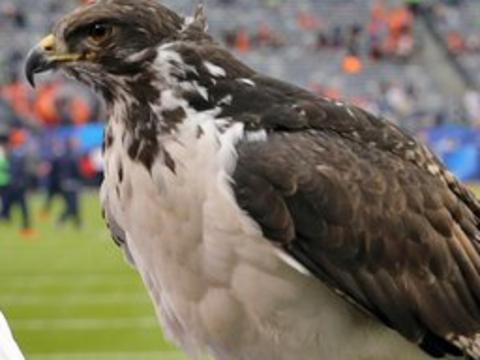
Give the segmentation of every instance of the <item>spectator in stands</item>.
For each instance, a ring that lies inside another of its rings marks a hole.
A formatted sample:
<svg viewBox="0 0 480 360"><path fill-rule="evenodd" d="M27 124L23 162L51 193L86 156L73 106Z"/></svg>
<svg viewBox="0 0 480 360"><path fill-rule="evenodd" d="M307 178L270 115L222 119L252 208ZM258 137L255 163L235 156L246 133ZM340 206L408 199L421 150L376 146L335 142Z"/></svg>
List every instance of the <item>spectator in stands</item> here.
<svg viewBox="0 0 480 360"><path fill-rule="evenodd" d="M465 40L464 40L463 36L460 32L456 31L449 31L447 35L447 46L450 52L457 55L460 54L464 53L466 50Z"/></svg>
<svg viewBox="0 0 480 360"><path fill-rule="evenodd" d="M300 29L305 30L316 30L319 26L320 23L317 17L312 13L312 12L303 10L298 12L297 17L297 23Z"/></svg>
<svg viewBox="0 0 480 360"><path fill-rule="evenodd" d="M411 28L405 28L398 38L398 42L396 48L395 54L398 59L403 61L407 61L412 55L414 51L415 45L414 39Z"/></svg>
<svg viewBox="0 0 480 360"><path fill-rule="evenodd" d="M407 86L403 86L399 84L390 84L386 87L385 96L386 102L390 110L397 116L394 117L399 117L404 118L409 116L413 114L414 108L414 91Z"/></svg>
<svg viewBox="0 0 480 360"><path fill-rule="evenodd" d="M464 105L468 118L469 123L476 126L480 126L480 94L478 90L474 88L470 88L465 94L463 99Z"/></svg>
<svg viewBox="0 0 480 360"><path fill-rule="evenodd" d="M357 24L350 26L347 42L347 51L350 55L354 56L358 56L360 55L361 39L362 32L363 30L361 26Z"/></svg>
<svg viewBox="0 0 480 360"><path fill-rule="evenodd" d="M421 13L423 5L423 1L421 0L406 0L406 4L409 9L412 13L412 14L417 15Z"/></svg>
<svg viewBox="0 0 480 360"><path fill-rule="evenodd" d="M273 30L265 23L261 23L258 28L255 37L255 46L260 47L279 48L285 45L285 41L282 36Z"/></svg>
<svg viewBox="0 0 480 360"><path fill-rule="evenodd" d="M238 52L242 53L246 53L250 51L251 49L251 41L250 36L247 30L243 28L241 28L236 34L235 40L234 43L234 47Z"/></svg>
<svg viewBox="0 0 480 360"><path fill-rule="evenodd" d="M12 2L8 2L2 5L1 13L2 17L10 21L15 27L20 28L25 28L26 26L26 17L21 7L17 6Z"/></svg>
<svg viewBox="0 0 480 360"><path fill-rule="evenodd" d="M325 33L324 31L319 31L317 34L315 47L317 50L321 50L329 46L329 41L328 37Z"/></svg>
<svg viewBox="0 0 480 360"><path fill-rule="evenodd" d="M64 224L71 219L76 227L80 228L82 225L79 206L79 198L81 187L81 180L78 165L79 157L77 153L77 145L76 140L72 138L67 140L63 154L58 158L58 175L61 194L64 200L65 206L63 212L59 218L57 223L59 226Z"/></svg>
<svg viewBox="0 0 480 360"><path fill-rule="evenodd" d="M362 71L363 65L360 58L354 53L348 52L343 58L341 66L342 66L342 70L345 74L350 75L356 75L360 73Z"/></svg>
<svg viewBox="0 0 480 360"><path fill-rule="evenodd" d="M414 48L413 27L413 19L412 15L408 9L404 7L398 7L389 12L387 23L388 21L388 26L389 32L386 45L386 50L391 56L399 58L403 60L408 59L413 53Z"/></svg>
<svg viewBox="0 0 480 360"><path fill-rule="evenodd" d="M334 48L340 48L345 46L345 40L343 35L342 28L339 26L334 26L332 30L331 36L331 40L329 42L330 46Z"/></svg>

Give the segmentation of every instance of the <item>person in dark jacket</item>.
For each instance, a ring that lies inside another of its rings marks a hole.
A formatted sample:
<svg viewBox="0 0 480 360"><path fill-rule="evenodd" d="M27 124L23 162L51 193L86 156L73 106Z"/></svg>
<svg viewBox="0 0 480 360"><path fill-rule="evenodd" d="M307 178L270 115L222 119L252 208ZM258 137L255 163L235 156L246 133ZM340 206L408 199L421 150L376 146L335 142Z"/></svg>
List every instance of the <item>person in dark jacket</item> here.
<svg viewBox="0 0 480 360"><path fill-rule="evenodd" d="M4 217L1 214L3 214L5 207L8 202L8 187L10 183L10 175L9 164L6 149L2 142L0 141L0 218Z"/></svg>
<svg viewBox="0 0 480 360"><path fill-rule="evenodd" d="M43 205L41 214L44 218L48 218L52 207L53 201L56 196L61 196L62 194L60 183L61 161L63 154L62 144L59 141L55 140L50 144L52 151L51 157L48 163L46 190L46 196L45 201Z"/></svg>
<svg viewBox="0 0 480 360"><path fill-rule="evenodd" d="M27 237L32 236L34 232L32 228L27 196L28 187L30 176L28 169L27 157L27 153L25 145L26 135L23 130L15 130L11 135L7 155L10 182L6 188L6 197L1 216L5 220L10 221L11 215L11 211L13 207L18 206L21 212L22 226L22 235Z"/></svg>
<svg viewBox="0 0 480 360"><path fill-rule="evenodd" d="M80 228L82 224L79 206L79 195L81 187L81 180L78 165L78 157L76 153L76 143L74 139L69 139L66 144L64 154L59 157L57 165L56 163L61 194L65 203L65 208L57 222L58 225L62 225L72 218L75 225Z"/></svg>

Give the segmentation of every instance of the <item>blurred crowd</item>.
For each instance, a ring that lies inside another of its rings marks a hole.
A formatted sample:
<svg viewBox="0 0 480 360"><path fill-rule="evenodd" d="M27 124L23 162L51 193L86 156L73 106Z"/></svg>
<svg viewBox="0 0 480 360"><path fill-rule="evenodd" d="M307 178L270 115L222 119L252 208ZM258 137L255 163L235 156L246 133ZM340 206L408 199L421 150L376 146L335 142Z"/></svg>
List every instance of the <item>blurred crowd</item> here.
<svg viewBox="0 0 480 360"><path fill-rule="evenodd" d="M95 164L92 156L99 156L82 150L73 134L72 128L79 127L101 120L103 116L100 101L89 90L60 76L41 82L35 90L26 83L22 75L23 59L30 46L39 40L38 36L45 34L58 16L80 3L89 1L18 1L5 1L0 4L0 42L3 46L0 52L0 224L12 222L12 214L18 210L20 218L20 231L22 236L30 238L35 236L35 222L52 217L58 227L71 220L77 228L81 228L82 224L80 213L80 194L83 187L90 184L97 185L100 181L101 166L97 159ZM28 196L32 189L42 190L44 194L40 213L34 214ZM56 214L52 216L53 203L57 198L63 202L63 208Z"/></svg>
<svg viewBox="0 0 480 360"><path fill-rule="evenodd" d="M233 0L211 0L208 9L212 30L228 46L249 64L263 72L298 84L324 96L346 99L374 113L397 122L401 126L415 133L425 128L452 122L476 126L480 125L480 94L475 86L466 87L463 97L453 97L442 92L437 80L417 58L423 46L416 31L416 24L422 20L425 11L433 11L440 6L455 6L463 1L409 0L404 1L370 0L302 0L298 1L280 0L263 1ZM480 13L473 12L468 15L478 21ZM238 13L249 13L247 17L237 17ZM472 77L479 73L472 69L472 73Z"/></svg>
<svg viewBox="0 0 480 360"><path fill-rule="evenodd" d="M375 0L208 0L207 9L211 32L248 63L263 72L295 83L327 96L347 99L374 112L397 121L403 126L414 130L450 119L468 121L473 108L465 109L465 101L453 101L437 91L435 81L413 60L421 44L417 43L414 30L416 6L420 0L399 1ZM6 102L0 103L0 112L8 112L5 107L9 105L17 116L9 116L9 123L26 123L32 126L53 126L64 124L79 124L102 119L101 106L90 92L59 77L50 83L44 83L35 93L26 86L20 71L25 53L41 34L47 34L53 22L62 14L88 0L43 1L27 0L7 0L0 7L0 40L4 45L0 51L0 93ZM196 2L189 0L164 0L166 4L185 14L191 13ZM435 13L450 14L445 8L460 7L469 0L436 1ZM445 17L447 23L455 23L450 16L439 16L439 27ZM480 111L474 116L480 120ZM19 40L12 43L12 37ZM469 43L476 43L470 38Z"/></svg>
<svg viewBox="0 0 480 360"><path fill-rule="evenodd" d="M355 74L361 71L362 58L367 55L370 60L377 61L386 59L395 60L408 60L415 50L415 39L413 35L413 16L407 6L390 7L380 0L372 6L367 22L362 19L346 22L332 22L323 14L300 8L293 16L298 30L310 36L313 42L306 44L310 50L321 52L328 49L343 50L346 55L340 69L347 74ZM277 30L264 20L253 27L238 27L228 28L222 31L222 38L225 44L241 53L256 51L262 48L269 48L276 49L291 46L292 44L282 31ZM348 61L344 61L349 58L356 58L355 63ZM277 2L276 7L281 6L283 2ZM228 1L230 6L236 1Z"/></svg>
<svg viewBox="0 0 480 360"><path fill-rule="evenodd" d="M473 0L441 0L431 4L430 10L434 20L436 28L440 34L449 52L458 60L460 64L473 79L473 82L476 87L480 86L480 74L478 70L480 66L480 2Z"/></svg>
<svg viewBox="0 0 480 360"><path fill-rule="evenodd" d="M369 0L207 0L207 11L211 32L242 59L261 72L292 82L325 96L346 99L375 113L384 116L413 131L451 122L462 122L473 125L480 125L480 94L475 86L469 87L462 99L452 99L439 91L435 80L415 59L422 46L415 33L415 25L420 13L428 8L431 13L448 49L469 66L476 77L480 63L480 7L479 0L409 0L405 1ZM76 129L104 119L102 105L90 91L57 75L43 80L35 91L26 84L22 72L23 59L29 48L47 33L57 18L87 0L3 0L0 5L0 169L1 218L8 220L11 208L18 207L23 215L23 229L32 229L32 224L25 195L30 187L45 189L47 201L44 209L47 214L52 199L58 194L65 202L65 212L58 219L59 224L71 217L79 227L77 194L85 183L98 184L101 165L97 151L84 148L74 136L58 136L60 129L68 128L67 134L74 134ZM163 0L166 4L186 15L191 14L197 1L187 0Z"/></svg>
<svg viewBox="0 0 480 360"><path fill-rule="evenodd" d="M432 3L431 10L436 19L436 25L441 32L445 42L449 50L458 55L470 53L480 53L480 3L473 0L443 0Z"/></svg>
<svg viewBox="0 0 480 360"><path fill-rule="evenodd" d="M44 220L50 217L52 209L52 203L57 198L62 199L64 204L62 210L55 220L57 226L62 226L70 219L79 230L82 225L80 212L79 197L83 186L90 177L84 171L82 174L82 158L75 139L69 138L62 142L55 139L48 145L51 153L48 157L42 156L35 148L35 143L28 132L23 129L15 129L7 136L0 136L0 222L10 223L12 219L12 212L18 210L21 218L20 234L28 239L36 235L31 207L29 203L29 192L33 189L44 189L44 198L39 217Z"/></svg>

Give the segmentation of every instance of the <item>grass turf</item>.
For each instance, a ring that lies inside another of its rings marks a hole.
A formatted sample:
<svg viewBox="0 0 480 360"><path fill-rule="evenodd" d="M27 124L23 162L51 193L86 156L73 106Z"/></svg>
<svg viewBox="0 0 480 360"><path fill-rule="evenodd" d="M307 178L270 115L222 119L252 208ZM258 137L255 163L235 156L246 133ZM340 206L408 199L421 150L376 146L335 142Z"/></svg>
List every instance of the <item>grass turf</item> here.
<svg viewBox="0 0 480 360"><path fill-rule="evenodd" d="M157 324L151 303L135 271L126 265L119 250L114 246L101 219L97 197L94 193L83 196L82 204L85 227L80 232L69 226L59 229L55 228L53 216L59 213L58 205L52 212L52 219L44 221L35 220L37 235L30 239L20 238L17 227L18 219L11 225L0 225L0 308L8 318L16 337L28 360L183 360L187 359L165 341ZM39 214L40 199L36 196L32 202L33 214ZM478 197L480 190L479 186L473 188Z"/></svg>
<svg viewBox="0 0 480 360"><path fill-rule="evenodd" d="M7 317L18 341L28 360L80 359L85 360L119 360L123 359L146 360L154 359L171 360L182 360L187 359L165 341L156 320L150 300L136 272L125 264L122 255L112 242L101 218L96 193L83 196L82 205L85 227L79 231L67 225L63 228L56 228L54 220L60 210L59 205L53 209L50 219L42 220L35 216L35 229L37 233L33 238L22 238L18 231L18 218L11 224L0 224L0 308ZM31 205L34 216L39 214L40 198L34 197Z"/></svg>

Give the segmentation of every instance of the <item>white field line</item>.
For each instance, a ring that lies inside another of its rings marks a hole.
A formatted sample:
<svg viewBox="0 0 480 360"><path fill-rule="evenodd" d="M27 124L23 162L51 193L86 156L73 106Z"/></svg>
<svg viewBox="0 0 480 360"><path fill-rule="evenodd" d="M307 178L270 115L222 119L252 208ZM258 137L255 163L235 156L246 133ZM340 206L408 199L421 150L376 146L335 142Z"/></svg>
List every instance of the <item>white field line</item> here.
<svg viewBox="0 0 480 360"><path fill-rule="evenodd" d="M64 359L73 360L187 360L187 358L179 352L170 351L172 352L153 352L119 353L110 353L106 352L102 353L76 353L42 354L31 354L28 359L31 360L66 360Z"/></svg>
<svg viewBox="0 0 480 360"><path fill-rule="evenodd" d="M144 292L122 293L113 293L101 294L89 293L60 295L56 294L8 295L0 295L0 307L15 306L31 306L36 305L53 306L57 307L67 305L106 305L115 304L119 305L126 304L149 304L151 303L146 291Z"/></svg>
<svg viewBox="0 0 480 360"><path fill-rule="evenodd" d="M43 331L56 330L90 330L103 329L107 330L130 329L152 329L160 327L157 321L154 317L134 317L130 318L115 318L107 319L89 318L77 319L73 318L55 319L34 319L16 320L12 319L10 322L12 328L15 332L28 330L33 331L39 330Z"/></svg>

